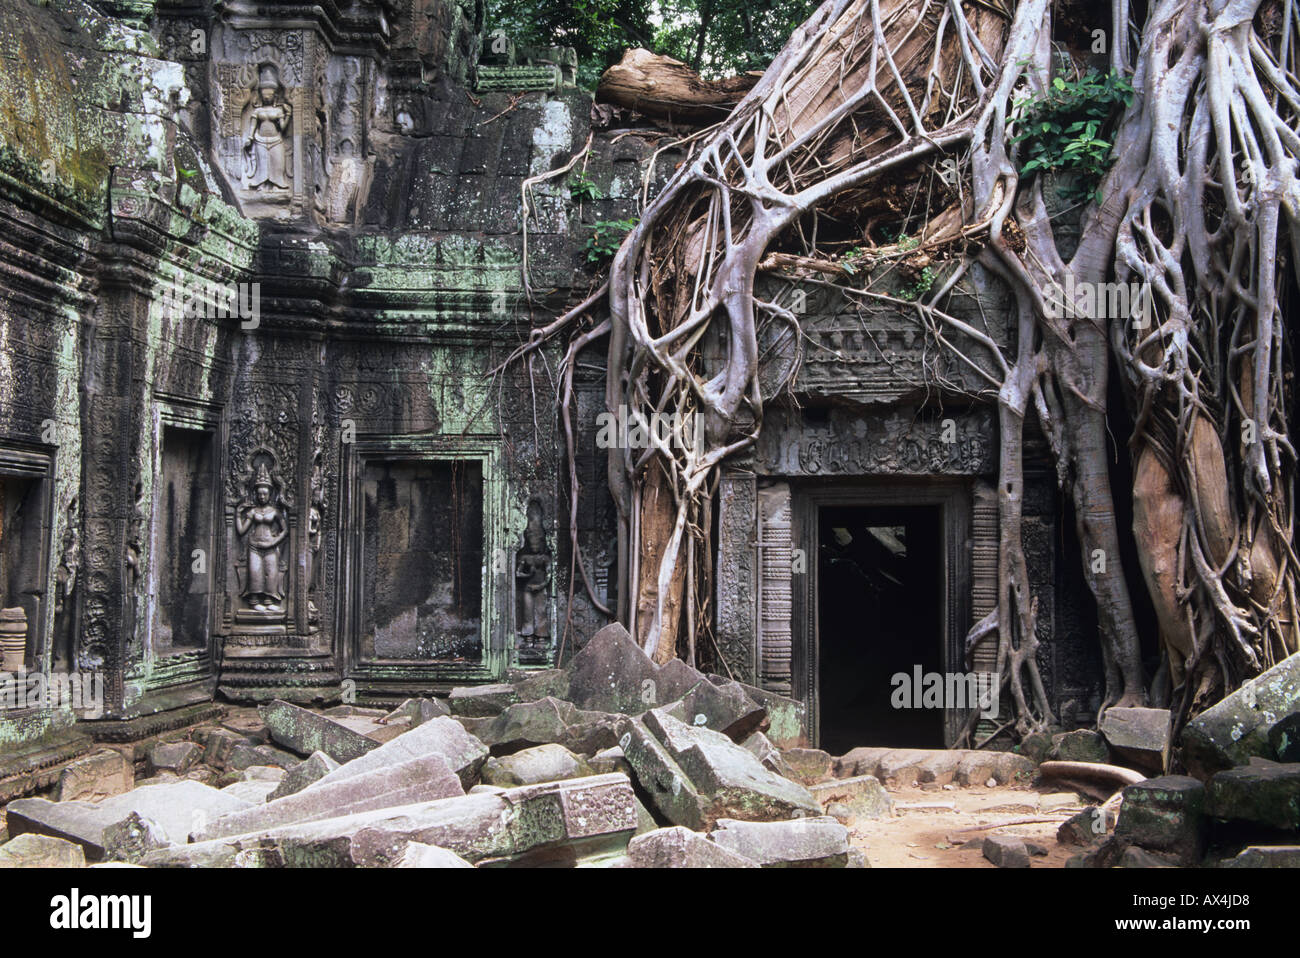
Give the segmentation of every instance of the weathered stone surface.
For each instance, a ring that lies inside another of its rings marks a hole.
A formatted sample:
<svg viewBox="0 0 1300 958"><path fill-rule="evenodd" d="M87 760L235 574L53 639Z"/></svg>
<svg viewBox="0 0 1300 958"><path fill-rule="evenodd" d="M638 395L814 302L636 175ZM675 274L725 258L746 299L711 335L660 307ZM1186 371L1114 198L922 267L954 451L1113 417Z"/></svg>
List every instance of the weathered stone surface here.
<svg viewBox="0 0 1300 958"><path fill-rule="evenodd" d="M786 749L782 754L785 764L791 771L793 779L809 786L832 779L833 758L826 752L818 749L802 748Z"/></svg>
<svg viewBox="0 0 1300 958"><path fill-rule="evenodd" d="M1086 729L1080 729L1053 735L1052 760L1100 763L1109 763L1111 759L1108 746L1105 739L1099 733Z"/></svg>
<svg viewBox="0 0 1300 958"><path fill-rule="evenodd" d="M61 838L27 832L0 846L0 868L83 868L86 863L85 853L81 845Z"/></svg>
<svg viewBox="0 0 1300 958"><path fill-rule="evenodd" d="M677 701L663 707L664 711L689 725L706 727L723 733L736 742L742 742L766 723L766 711L749 698L739 683L731 681L716 684L701 677L700 681Z"/></svg>
<svg viewBox="0 0 1300 958"><path fill-rule="evenodd" d="M905 749L896 749L888 752L880 758L878 765L874 774L887 788L899 788L916 784L920 774L920 766L930 755L929 750ZM988 759L988 763L991 774L992 760Z"/></svg>
<svg viewBox="0 0 1300 958"><path fill-rule="evenodd" d="M145 865L179 867L231 862L240 852L259 850L262 855L274 853L289 867L391 867L400 862L410 841L448 849L468 861L481 864L572 864L586 855L621 854L636 827L635 798L626 775L608 775L528 786L494 794L479 794L372 811L198 843L153 853L142 860Z"/></svg>
<svg viewBox="0 0 1300 958"><path fill-rule="evenodd" d="M660 813L671 822L703 831L720 817L759 821L788 818L796 814L819 815L822 809L806 789L765 769L752 753L732 742L727 736L707 728L687 726L662 710L650 710L642 720L629 719L623 724L620 744L641 785Z"/></svg>
<svg viewBox="0 0 1300 958"><path fill-rule="evenodd" d="M1011 836L992 835L985 837L982 846L982 854L986 859L999 868L1030 868L1028 849L1022 839Z"/></svg>
<svg viewBox="0 0 1300 958"><path fill-rule="evenodd" d="M194 830L192 837L195 842L236 835L265 831L283 826L345 816L381 808L395 807L464 795L460 780L441 755L432 753L398 765L381 767L327 783L324 779L299 791L265 804L218 818L203 828Z"/></svg>
<svg viewBox="0 0 1300 958"><path fill-rule="evenodd" d="M1128 844L1173 855L1185 866L1199 862L1205 843L1206 788L1199 781L1189 776L1171 775L1148 780L1125 787L1114 836Z"/></svg>
<svg viewBox="0 0 1300 958"><path fill-rule="evenodd" d="M340 763L346 763L379 747L379 743L329 717L280 700L260 706L258 710L274 741L306 757L316 751L321 751Z"/></svg>
<svg viewBox="0 0 1300 958"><path fill-rule="evenodd" d="M213 730L203 737L202 742L204 751L202 760L207 764L218 769L226 769L235 750L241 746L254 746L265 743L259 741L254 737L235 732L228 729L221 728Z"/></svg>
<svg viewBox="0 0 1300 958"><path fill-rule="evenodd" d="M199 762L203 754L203 748L192 742L156 743L148 750L146 764L147 774L156 775L162 772L171 772L182 776Z"/></svg>
<svg viewBox="0 0 1300 958"><path fill-rule="evenodd" d="M531 747L501 758L489 758L482 768L481 775L483 783L507 787L514 787L578 777L593 774L592 770L583 759L557 743Z"/></svg>
<svg viewBox="0 0 1300 958"><path fill-rule="evenodd" d="M809 786L809 791L828 813L830 804L841 804L847 807L854 817L864 819L877 819L892 816L894 808L894 802L878 779L869 775L840 779Z"/></svg>
<svg viewBox="0 0 1300 958"><path fill-rule="evenodd" d="M831 817L813 817L790 821L760 822L721 819L709 836L717 844L764 867L846 867L849 859L848 829Z"/></svg>
<svg viewBox="0 0 1300 958"><path fill-rule="evenodd" d="M518 697L513 685L506 684L496 684L451 689L448 704L452 714L473 717L488 717L497 715L511 705L516 704Z"/></svg>
<svg viewBox="0 0 1300 958"><path fill-rule="evenodd" d="M253 767L272 766L286 769L294 767L301 761L300 757L268 745L249 746L241 745L234 749L227 762L226 768L233 771L245 771Z"/></svg>
<svg viewBox="0 0 1300 958"><path fill-rule="evenodd" d="M408 842L400 859L394 867L405 868L472 868L473 865L451 851L436 846L415 842Z"/></svg>
<svg viewBox="0 0 1300 958"><path fill-rule="evenodd" d="M767 719L760 729L777 748L785 749L810 745L806 732L807 722L806 707L804 703L779 694L742 683L738 683L747 696L764 710Z"/></svg>
<svg viewBox="0 0 1300 958"><path fill-rule="evenodd" d="M1107 834L1106 817L1102 809L1096 806L1088 806L1061 824L1057 831L1057 842L1069 845L1086 846L1105 838Z"/></svg>
<svg viewBox="0 0 1300 958"><path fill-rule="evenodd" d="M122 820L106 827L103 833L104 859L136 864L149 852L180 843L171 841L160 825L136 812L132 812Z"/></svg>
<svg viewBox="0 0 1300 958"><path fill-rule="evenodd" d="M663 700L657 696L656 680L658 669L619 623L614 623L599 630L574 657L569 666L569 701L581 709L626 714L639 714L649 705Z"/></svg>
<svg viewBox="0 0 1300 958"><path fill-rule="evenodd" d="M268 801L273 801L296 793L316 782L342 766L323 752L317 751L298 765L286 772L267 797Z"/></svg>
<svg viewBox="0 0 1300 958"><path fill-rule="evenodd" d="M874 776L879 768L880 759L895 749L884 747L859 747L851 750L835 760L834 772L837 777L844 778L866 775Z"/></svg>
<svg viewBox="0 0 1300 958"><path fill-rule="evenodd" d="M1220 862L1218 867L1235 868L1300 868L1300 845L1281 845L1277 846L1248 846L1233 858Z"/></svg>
<svg viewBox="0 0 1300 958"><path fill-rule="evenodd" d="M1300 830L1300 763L1268 766L1245 766L1216 773L1206 787L1205 812L1218 819L1250 822L1285 830Z"/></svg>
<svg viewBox="0 0 1300 958"><path fill-rule="evenodd" d="M1192 775L1205 780L1218 771L1246 764L1251 756L1271 758L1276 754L1268 742L1271 727L1287 716L1300 711L1300 652L1290 656L1188 722L1181 735L1183 761Z"/></svg>
<svg viewBox="0 0 1300 958"><path fill-rule="evenodd" d="M596 752L587 762L594 774L607 774L617 772L626 774L630 777L634 774L623 753L621 748L616 746Z"/></svg>
<svg viewBox="0 0 1300 958"><path fill-rule="evenodd" d="M740 744L757 757L762 765L769 770L783 777L794 779L794 772L786 763L779 749L761 732L754 732Z"/></svg>
<svg viewBox="0 0 1300 958"><path fill-rule="evenodd" d="M220 816L252 807L250 803L198 782L182 780L174 783L140 787L122 795L114 796L97 803L73 802L54 803L44 799L20 799L9 804L6 810L7 827L11 837L26 833L46 834L76 842L84 847L88 861L102 860L104 853L104 830L134 812L158 824L169 842L183 843L192 829Z"/></svg>
<svg viewBox="0 0 1300 958"><path fill-rule="evenodd" d="M1118 862L1118 867L1127 868L1166 868L1177 867L1177 863L1172 857L1158 854L1136 846L1130 846L1125 848Z"/></svg>
<svg viewBox="0 0 1300 958"><path fill-rule="evenodd" d="M54 795L56 801L99 801L105 798L125 793L134 787L134 773L132 765L120 752L110 749L104 749L73 761L61 771Z"/></svg>
<svg viewBox="0 0 1300 958"><path fill-rule="evenodd" d="M1296 712L1280 720L1269 730L1268 739L1273 758L1282 763L1293 763L1300 762L1300 712Z"/></svg>
<svg viewBox="0 0 1300 958"><path fill-rule="evenodd" d="M511 705L495 717L479 726L474 733L487 745L504 753L531 746L560 742L566 738L569 726L575 722L579 710L571 703L547 696L535 701Z"/></svg>
<svg viewBox="0 0 1300 958"><path fill-rule="evenodd" d="M547 669L533 672L512 683L515 691L515 700L522 703L536 701L543 698L551 697L564 700L568 694L570 677L568 670L558 669Z"/></svg>
<svg viewBox="0 0 1300 958"><path fill-rule="evenodd" d="M959 750L941 750L927 756L918 763L917 783L930 783L942 785L951 783L955 777L963 755Z"/></svg>
<svg viewBox="0 0 1300 958"><path fill-rule="evenodd" d="M381 721L387 723L405 721L408 726L413 728L433 718L452 714L445 700L434 698L414 698L406 700L387 714Z"/></svg>
<svg viewBox="0 0 1300 958"><path fill-rule="evenodd" d="M1119 759L1127 761L1146 771L1158 772L1165 767L1170 743L1170 713L1167 709L1111 707L1104 713L1098 728Z"/></svg>
<svg viewBox="0 0 1300 958"><path fill-rule="evenodd" d="M268 765L253 765L242 770L239 774L242 781L249 782L267 782L278 783L282 781L287 774L286 769L278 766Z"/></svg>
<svg viewBox="0 0 1300 958"><path fill-rule="evenodd" d="M696 832L678 825L655 830L635 837L629 842L627 850L628 863L626 867L648 868L759 868L756 862L736 853Z"/></svg>
<svg viewBox="0 0 1300 958"><path fill-rule="evenodd" d="M396 765L431 754L440 755L458 776L465 789L477 784L479 772L488 755L487 747L463 728L455 719L448 717L437 717L380 746L370 753L346 763L330 772L316 783L317 787L387 766Z"/></svg>
<svg viewBox="0 0 1300 958"><path fill-rule="evenodd" d="M1007 785L1028 782L1033 778L1036 768L1034 762L1026 756L1018 753L1008 752L993 752L994 759L993 776L998 784ZM925 781L924 772L920 781Z"/></svg>
<svg viewBox="0 0 1300 958"><path fill-rule="evenodd" d="M222 787L221 791L254 804L264 804L279 785L276 781L262 781L238 781Z"/></svg>

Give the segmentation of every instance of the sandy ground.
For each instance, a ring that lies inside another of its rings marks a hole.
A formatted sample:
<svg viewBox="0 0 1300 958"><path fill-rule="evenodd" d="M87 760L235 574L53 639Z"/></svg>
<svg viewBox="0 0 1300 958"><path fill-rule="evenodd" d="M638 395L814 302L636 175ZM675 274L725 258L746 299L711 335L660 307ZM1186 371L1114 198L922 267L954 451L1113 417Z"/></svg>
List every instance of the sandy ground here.
<svg viewBox="0 0 1300 958"><path fill-rule="evenodd" d="M995 868L982 854L982 842L986 835L1014 835L1046 848L1047 856L1030 856L1031 868L1059 868L1081 848L1058 843L1055 835L1060 823L1092 802L1072 792L1040 792L1027 786L953 787L931 785L900 788L889 793L896 803L894 817L874 820L853 819L849 823L852 844L863 851L874 867L945 868ZM1009 825L997 828L977 828L1016 820L1042 818L1052 821Z"/></svg>

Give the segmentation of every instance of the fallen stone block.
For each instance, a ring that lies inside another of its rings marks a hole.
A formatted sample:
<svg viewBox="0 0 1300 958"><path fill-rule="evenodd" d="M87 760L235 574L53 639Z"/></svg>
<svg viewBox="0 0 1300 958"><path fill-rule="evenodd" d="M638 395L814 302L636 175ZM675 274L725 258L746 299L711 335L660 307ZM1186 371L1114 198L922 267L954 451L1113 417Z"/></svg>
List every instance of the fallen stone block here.
<svg viewBox="0 0 1300 958"><path fill-rule="evenodd" d="M630 777L634 774L621 749L615 746L597 752L587 761L593 774L607 774L617 772L626 774Z"/></svg>
<svg viewBox="0 0 1300 958"><path fill-rule="evenodd" d="M260 744L264 744L264 740L260 742L254 737L234 732L224 728L210 730L202 739L203 751L202 761L215 768L223 770L229 767L229 762L235 750L241 746L255 747Z"/></svg>
<svg viewBox="0 0 1300 958"><path fill-rule="evenodd" d="M658 668L636 643L621 624L614 623L599 630L573 658L569 665L568 700L580 709L625 714L639 714L650 704L665 701L658 695L657 682Z"/></svg>
<svg viewBox="0 0 1300 958"><path fill-rule="evenodd" d="M1068 859L1065 864L1065 868L1110 868L1118 865L1124 853L1129 846L1124 840L1112 835L1101 842L1091 846L1084 851Z"/></svg>
<svg viewBox="0 0 1300 958"><path fill-rule="evenodd" d="M274 741L303 756L307 756L316 751L321 751L340 763L346 763L380 747L379 743L330 717L280 700L259 707L258 712L267 726Z"/></svg>
<svg viewBox="0 0 1300 958"><path fill-rule="evenodd" d="M447 702L452 714L473 717L492 717L519 701L514 687L508 684L489 685L455 688L451 690Z"/></svg>
<svg viewBox="0 0 1300 958"><path fill-rule="evenodd" d="M1205 812L1217 819L1249 822L1285 830L1300 830L1300 764L1279 764L1270 766L1251 765L1218 772L1207 783L1205 797Z"/></svg>
<svg viewBox="0 0 1300 958"><path fill-rule="evenodd" d="M982 847L983 857L999 868L1030 868L1030 863L1028 850L1023 839L1012 836L991 835L985 837Z"/></svg>
<svg viewBox="0 0 1300 958"><path fill-rule="evenodd" d="M267 797L267 801L273 801L301 791L310 785L319 781L333 771L342 766L324 753L317 751L298 765L284 773Z"/></svg>
<svg viewBox="0 0 1300 958"><path fill-rule="evenodd" d="M749 698L764 710L766 718L760 729L776 747L784 749L810 745L806 732L807 723L806 706L803 702L743 683L737 683ZM713 682L716 677L709 676Z"/></svg>
<svg viewBox="0 0 1300 958"><path fill-rule="evenodd" d="M227 762L227 769L231 771L242 772L254 767L269 766L285 769L296 767L302 759L297 756L269 745L248 746L242 745L235 748Z"/></svg>
<svg viewBox="0 0 1300 958"><path fill-rule="evenodd" d="M748 697L739 683L731 681L716 684L701 677L700 681L676 701L664 706L663 710L689 725L708 728L721 732L736 742L741 742L765 725L767 712Z"/></svg>
<svg viewBox="0 0 1300 958"><path fill-rule="evenodd" d="M635 837L628 843L626 867L645 868L757 868L759 864L681 825L658 829Z"/></svg>
<svg viewBox="0 0 1300 958"><path fill-rule="evenodd" d="M1136 846L1130 846L1125 848L1118 862L1118 867L1125 868L1169 868L1178 867L1178 862L1171 857L1158 854Z"/></svg>
<svg viewBox="0 0 1300 958"><path fill-rule="evenodd" d="M1107 825L1106 816L1102 809L1096 806L1088 806L1061 824L1057 831L1057 841L1063 844L1081 846L1087 846L1105 838L1107 834Z"/></svg>
<svg viewBox="0 0 1300 958"><path fill-rule="evenodd" d="M841 804L848 808L853 817L863 819L879 819L894 815L894 802L878 779L869 775L846 778L809 786L808 790L828 813L830 804Z"/></svg>
<svg viewBox="0 0 1300 958"><path fill-rule="evenodd" d="M140 787L121 795L111 797L98 803L74 802L55 803L41 798L15 800L6 809L7 828L11 836L32 833L49 835L78 843L84 848L88 861L100 861L104 855L104 829L135 813L158 824L169 842L184 843L191 830L221 816L252 807L248 802L197 782L182 780L174 783Z"/></svg>
<svg viewBox="0 0 1300 958"><path fill-rule="evenodd" d="M251 782L267 782L278 783L282 781L288 772L282 767L270 765L256 765L245 768L240 774L240 781Z"/></svg>
<svg viewBox="0 0 1300 958"><path fill-rule="evenodd" d="M1287 716L1300 711L1300 652L1280 662L1189 721L1181 733L1182 758L1190 773L1203 781L1218 771L1246 764L1253 755L1272 759L1276 754L1268 739L1272 727Z"/></svg>
<svg viewBox="0 0 1300 958"><path fill-rule="evenodd" d="M479 725L474 734L499 755L538 745L561 742L567 735L569 727L577 721L578 708L571 703L550 696L534 701L511 705L495 717Z"/></svg>
<svg viewBox="0 0 1300 958"><path fill-rule="evenodd" d="M81 845L64 839L27 832L0 846L0 868L83 868L86 863L85 853Z"/></svg>
<svg viewBox="0 0 1300 958"><path fill-rule="evenodd" d="M174 849L150 854L142 862L147 865L190 867L196 862L230 861L239 851L273 849L287 867L392 867L400 862L410 841L448 849L468 861L487 866L573 864L585 856L621 854L636 828L635 798L626 775L608 775L528 786L496 794L479 794L372 811L196 843L179 852Z"/></svg>
<svg viewBox="0 0 1300 958"><path fill-rule="evenodd" d="M1109 749L1105 739L1097 732L1086 729L1079 729L1053 735L1053 745L1050 756L1055 761L1072 761L1108 764L1111 760Z"/></svg>
<svg viewBox="0 0 1300 958"><path fill-rule="evenodd" d="M709 835L710 839L729 851L755 862L762 867L839 868L846 867L849 859L848 829L830 817L814 817L790 821L770 822L739 821L726 819L719 820L715 829Z"/></svg>
<svg viewBox="0 0 1300 958"><path fill-rule="evenodd" d="M1287 716L1273 725L1268 734L1269 745L1275 760L1281 763L1300 763L1300 711Z"/></svg>
<svg viewBox="0 0 1300 958"><path fill-rule="evenodd" d="M283 826L351 815L376 809L402 806L464 795L460 780L441 755L432 753L399 765L379 767L356 775L328 782L322 780L285 797L219 818L202 828L194 830L191 837L195 842L274 829Z"/></svg>
<svg viewBox="0 0 1300 958"><path fill-rule="evenodd" d="M1220 862L1218 867L1233 868L1300 868L1300 845L1280 845L1276 846L1249 846L1232 858Z"/></svg>
<svg viewBox="0 0 1300 958"><path fill-rule="evenodd" d="M278 786L278 782L268 781L238 781L220 788L223 792L254 804L262 804L266 802Z"/></svg>
<svg viewBox="0 0 1300 958"><path fill-rule="evenodd" d="M956 785L967 786L986 785L990 779L995 780L1000 761L997 753L980 750L964 750L953 779Z"/></svg>
<svg viewBox="0 0 1300 958"><path fill-rule="evenodd" d="M531 672L525 676L511 683L515 692L515 701L523 703L550 697L564 700L569 692L569 671L562 669L545 669Z"/></svg>
<svg viewBox="0 0 1300 958"><path fill-rule="evenodd" d="M924 758L917 766L917 782L925 784L934 784L943 785L952 783L955 777L964 753L958 750L937 750Z"/></svg>
<svg viewBox="0 0 1300 958"><path fill-rule="evenodd" d="M161 827L155 822L142 816L137 812L132 812L123 819L106 827L103 833L104 859L108 861L138 863L146 854L157 849L166 848L179 843L171 841Z"/></svg>
<svg viewBox="0 0 1300 958"><path fill-rule="evenodd" d="M129 791L134 787L134 770L131 762L119 752L111 749L105 749L82 757L72 762L61 771L54 793L55 801L97 801Z"/></svg>
<svg viewBox="0 0 1300 958"><path fill-rule="evenodd" d="M395 866L401 868L473 868L474 866L450 850L417 842L408 842L400 860Z"/></svg>
<svg viewBox="0 0 1300 958"><path fill-rule="evenodd" d="M1205 846L1205 818L1207 793L1204 785L1190 776L1172 775L1146 780L1124 788L1114 836L1127 843L1174 856L1181 863L1189 866L1199 863Z"/></svg>
<svg viewBox="0 0 1300 958"><path fill-rule="evenodd" d="M199 762L203 754L203 749L194 742L177 742L173 743L157 743L149 748L146 758L147 775L156 775L162 772L169 772L179 775L183 775Z"/></svg>
<svg viewBox="0 0 1300 958"><path fill-rule="evenodd" d="M457 775L464 789L477 784L479 772L488 755L487 747L463 728L454 718L437 716L361 757L347 762L317 781L316 787L384 767L396 765L432 754L440 755Z"/></svg>
<svg viewBox="0 0 1300 958"><path fill-rule="evenodd" d="M1145 771L1159 773L1165 768L1170 745L1170 713L1167 709L1111 707L1103 715L1098 729L1119 759L1124 760Z"/></svg>
<svg viewBox="0 0 1300 958"><path fill-rule="evenodd" d="M592 774L592 770L584 760L559 744L547 744L530 748L499 758L489 758L481 770L482 783L507 787L514 787L579 777Z"/></svg>
<svg viewBox="0 0 1300 958"><path fill-rule="evenodd" d="M809 786L830 780L833 776L833 758L826 752L819 749L801 748L793 748L782 751L782 758L792 774L790 777L804 785Z"/></svg>
<svg viewBox="0 0 1300 958"><path fill-rule="evenodd" d="M1015 784L1019 782L1026 782L1033 778L1036 767L1033 761L1024 755L1013 752L994 752L993 777L998 784Z"/></svg>
<svg viewBox="0 0 1300 958"><path fill-rule="evenodd" d="M886 747L857 747L835 760L834 767L834 774L840 778L846 778L867 775L875 776L879 766L880 760L894 749Z"/></svg>
<svg viewBox="0 0 1300 958"><path fill-rule="evenodd" d="M740 744L757 757L762 765L770 771L787 778L794 779L794 772L786 763L779 749L761 732L754 732Z"/></svg>
<svg viewBox="0 0 1300 958"><path fill-rule="evenodd" d="M796 815L820 815L821 809L806 788L767 770L752 753L731 741L727 736L707 728L687 726L662 710L649 710L643 720L626 720L620 744L640 783L660 813L672 823L704 831L721 817L760 821L789 818Z"/></svg>
<svg viewBox="0 0 1300 958"><path fill-rule="evenodd" d="M452 714L449 706L442 699L422 698L407 699L384 716L380 721L385 723L405 722L411 729L431 719Z"/></svg>
<svg viewBox="0 0 1300 958"><path fill-rule="evenodd" d="M887 789L901 788L916 784L920 774L920 766L931 754L928 750L910 749L894 749L881 756L874 774ZM989 765L991 770L992 764L990 760Z"/></svg>

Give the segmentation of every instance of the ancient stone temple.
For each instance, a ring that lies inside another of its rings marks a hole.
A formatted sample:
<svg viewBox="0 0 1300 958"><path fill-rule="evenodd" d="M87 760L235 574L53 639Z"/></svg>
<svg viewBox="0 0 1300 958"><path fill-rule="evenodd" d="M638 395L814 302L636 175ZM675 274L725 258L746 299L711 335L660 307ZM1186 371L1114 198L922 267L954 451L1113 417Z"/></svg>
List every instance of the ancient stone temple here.
<svg viewBox="0 0 1300 958"><path fill-rule="evenodd" d="M571 50L525 51L491 41L480 0L361 0L347 5L195 0L98 0L92 3L0 0L0 634L6 671L101 674L102 710L59 700L0 710L0 780L84 750L92 737L120 741L194 721L214 700L381 703L507 677L512 670L552 667L607 621L572 580L571 522L601 601L614 604L613 523L596 423L604 405L603 345L592 345L574 371L578 515L569 516L570 469L556 399L559 344L505 366L510 351L600 281L587 249L594 225L633 217L683 156L650 124L621 128L574 86ZM947 398L979 390L978 373L934 354L909 318L890 311L868 314L810 293L802 367L789 395L771 408L759 448L729 465L719 493L715 670L800 701L810 742L944 746L965 716L959 709L882 715L861 702L868 679L886 710L891 673L964 671L964 636L993 602L998 438L992 403ZM1042 449L1026 486L1026 518L1050 696L1064 720L1090 721L1099 706L1100 658L1068 519ZM1008 337L1005 305L989 299L974 277L961 308L1000 342ZM563 177L539 178L574 159L598 189L583 197ZM773 330L766 354L777 382L795 347ZM881 637L868 651L857 640L868 627Z"/></svg>

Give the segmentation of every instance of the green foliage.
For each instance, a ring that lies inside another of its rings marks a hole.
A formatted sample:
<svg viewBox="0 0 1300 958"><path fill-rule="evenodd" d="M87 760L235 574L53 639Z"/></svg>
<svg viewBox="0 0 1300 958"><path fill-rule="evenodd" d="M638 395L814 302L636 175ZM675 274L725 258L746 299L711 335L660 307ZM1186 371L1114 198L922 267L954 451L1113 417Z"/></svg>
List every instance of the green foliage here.
<svg viewBox="0 0 1300 958"><path fill-rule="evenodd" d="M591 201L605 198L603 193L592 179L584 171L578 171L570 177L570 195L576 201Z"/></svg>
<svg viewBox="0 0 1300 958"><path fill-rule="evenodd" d="M1020 145L1021 174L1045 171L1073 172L1079 175L1081 182L1075 191L1080 199L1095 197L1101 180L1113 162L1111 142L1103 135L1116 110L1131 104L1134 89L1126 77L1113 71L1104 75L1092 69L1085 76L1073 81L1057 76L1042 96L1025 98L1017 102L1012 120L1018 134L1011 141Z"/></svg>
<svg viewBox="0 0 1300 958"><path fill-rule="evenodd" d="M578 83L593 90L602 71L617 62L627 48L640 47L683 61L710 78L765 68L793 32L818 6L813 0L588 0L489 0L486 33L500 29L519 47L571 46L579 57Z"/></svg>
<svg viewBox="0 0 1300 958"><path fill-rule="evenodd" d="M588 240L585 246L588 262L602 263L615 255L627 234L639 223L638 218L633 217L627 219L607 221L599 221L594 224L592 236Z"/></svg>
<svg viewBox="0 0 1300 958"><path fill-rule="evenodd" d="M900 298L910 301L915 301L932 291L936 277L933 267L927 266L921 270L915 283L900 292Z"/></svg>

